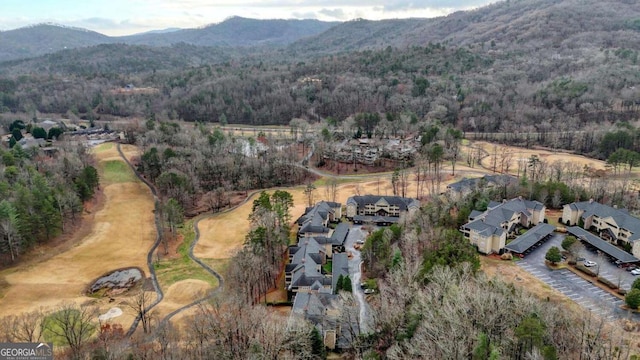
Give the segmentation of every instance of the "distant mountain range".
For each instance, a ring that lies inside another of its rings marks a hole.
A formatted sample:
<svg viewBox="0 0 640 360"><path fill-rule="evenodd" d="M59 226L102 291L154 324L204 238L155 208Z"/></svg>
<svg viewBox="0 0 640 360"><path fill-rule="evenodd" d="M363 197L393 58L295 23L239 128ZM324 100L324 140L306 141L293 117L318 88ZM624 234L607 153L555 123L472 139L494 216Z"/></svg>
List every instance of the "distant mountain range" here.
<svg viewBox="0 0 640 360"><path fill-rule="evenodd" d="M111 37L89 30L50 24L41 24L8 31L0 32L0 61L4 61L34 57L67 49L79 48L105 44L121 43L134 45L167 46L183 43L199 46L216 46L241 47L267 45L280 46L287 45L303 38L321 33L338 24L337 22L324 22L316 20L262 20L233 17L223 22L197 29L168 29L121 37Z"/></svg>
<svg viewBox="0 0 640 360"><path fill-rule="evenodd" d="M428 19L361 20L348 21L335 26L320 34L301 39L289 47L301 53L314 52L332 53L355 50L378 49L389 46L396 48L404 48L412 46L424 46L431 42L437 42L460 46L484 45L498 49L525 47L582 47L586 44L595 48L617 46L636 49L640 43L640 3L633 0L506 0L471 11L459 11L444 17Z"/></svg>
<svg viewBox="0 0 640 360"><path fill-rule="evenodd" d="M234 17L218 24L196 29L168 29L121 37L111 37L91 31L47 24L0 32L0 61L34 57L66 49L81 48L105 44L117 44L170 47L180 44L184 45L234 48L244 54L253 47L261 47L260 53L275 47L288 50L290 56L304 57L326 54L387 48L405 48L413 46L426 46L430 43L441 43L456 46L479 47L486 50L527 52L543 49L556 49L560 50L614 48L640 49L640 4L632 0L507 0L474 10L457 12L445 17L428 19L358 20L343 22L325 22L314 20L260 20Z"/></svg>

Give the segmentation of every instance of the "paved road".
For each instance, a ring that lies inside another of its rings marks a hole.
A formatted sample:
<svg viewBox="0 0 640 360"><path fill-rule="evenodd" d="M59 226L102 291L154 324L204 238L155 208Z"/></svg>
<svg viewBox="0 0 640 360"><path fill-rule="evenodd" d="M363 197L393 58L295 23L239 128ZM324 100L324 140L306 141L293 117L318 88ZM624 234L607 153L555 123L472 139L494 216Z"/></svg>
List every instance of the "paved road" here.
<svg viewBox="0 0 640 360"><path fill-rule="evenodd" d="M567 269L561 270L550 270L545 264L545 255L548 249L553 246L561 247L561 243L564 238L563 234L555 234L551 239L541 246L533 251L520 261L516 262L519 266L539 279L551 287L563 294L589 311L600 316L605 319L609 320L613 320L632 317L635 320L640 320L640 315L628 313L620 308L623 303L623 301L580 277ZM604 265L601 271L601 275L606 273L613 278L613 274L617 274L634 277L633 276L609 263ZM585 251L586 259L597 258L592 252Z"/></svg>
<svg viewBox="0 0 640 360"><path fill-rule="evenodd" d="M164 294L158 281L153 263L153 254L159 246L161 242L161 225L158 217L159 211L158 211L159 202L155 186L152 184L142 176L124 154L121 148L121 144L117 142L117 150L120 156L131 169L134 172L135 176L149 188L154 198L154 220L156 228L156 239L152 246L147 254L147 265L149 269L150 279L155 291L157 295L156 299L144 309L144 316L163 300ZM138 314L125 336L130 337L134 333L139 323L142 319L140 314Z"/></svg>
<svg viewBox="0 0 640 360"><path fill-rule="evenodd" d="M365 296L363 290L360 286L361 280L361 268L362 262L360 252L354 248L354 246L358 240L365 240L366 234L361 229L361 225L353 225L350 229L345 242L345 249L353 254L353 257L348 261L350 278L352 282L353 293L360 307L359 317L360 323L360 328L363 333L367 333L369 331L371 322L370 315L369 306L365 299Z"/></svg>
<svg viewBox="0 0 640 360"><path fill-rule="evenodd" d="M173 316L210 298L223 287L224 281L221 275L219 274L193 254L194 247L196 246L200 237L200 232L198 226L203 217L199 217L194 223L194 227L196 236L189 249L189 257L206 271L219 280L219 286L214 289L206 296L180 308L172 312L166 316L159 322L159 329L166 324ZM157 232L155 241L147 256L147 264L149 268L150 276L157 298L145 311L145 313L150 311L163 300L164 296L163 292L159 285L153 264L153 254L160 244L161 240L159 235L161 231L161 226L158 217L159 211L154 211L155 223ZM159 205L156 189L149 181L145 179L129 161L124 154L121 149L120 143L117 143L117 149L120 155L133 171L137 178L149 187L154 197L155 207L156 210ZM134 321L126 335L131 336L135 331L141 319L139 315ZM241 203L232 208L226 210L222 212L230 211L247 202L256 192L253 192Z"/></svg>

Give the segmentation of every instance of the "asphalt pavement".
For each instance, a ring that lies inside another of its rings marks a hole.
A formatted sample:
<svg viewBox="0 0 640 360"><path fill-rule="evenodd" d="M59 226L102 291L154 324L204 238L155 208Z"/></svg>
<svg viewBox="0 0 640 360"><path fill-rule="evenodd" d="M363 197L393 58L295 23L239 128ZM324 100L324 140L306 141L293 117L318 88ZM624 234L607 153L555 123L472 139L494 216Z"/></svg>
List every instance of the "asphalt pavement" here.
<svg viewBox="0 0 640 360"><path fill-rule="evenodd" d="M640 315L631 313L620 308L623 303L622 300L566 269L556 270L549 269L545 263L545 257L547 250L553 246L560 248L565 235L561 234L554 234L552 238L517 262L519 266L559 292L563 294L589 311L608 320L631 318L635 320L640 320ZM596 261L600 270L600 275L615 283L619 280L623 288L629 288L634 279L633 275L623 269L618 268L613 264L607 261L606 257L602 257L585 249L584 256L586 260ZM593 271L598 271L598 267L593 267Z"/></svg>

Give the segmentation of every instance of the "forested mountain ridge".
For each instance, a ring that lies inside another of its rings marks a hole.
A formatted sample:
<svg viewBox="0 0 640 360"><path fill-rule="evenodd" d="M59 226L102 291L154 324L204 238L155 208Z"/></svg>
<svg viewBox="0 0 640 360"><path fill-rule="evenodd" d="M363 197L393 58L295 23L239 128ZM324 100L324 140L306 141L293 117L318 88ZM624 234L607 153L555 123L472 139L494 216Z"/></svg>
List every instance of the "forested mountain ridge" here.
<svg viewBox="0 0 640 360"><path fill-rule="evenodd" d="M233 17L222 22L195 29L184 29L173 31L161 31L118 37L111 37L89 30L50 24L42 24L25 27L0 33L0 61L30 58L67 49L72 49L112 43L155 46L169 46L182 43L199 46L225 46L229 47L271 45L281 46L289 44L304 37L318 34L337 24L336 22L324 22L316 20L263 20Z"/></svg>
<svg viewBox="0 0 640 360"><path fill-rule="evenodd" d="M640 42L638 35L640 28L640 6L637 2L629 0L607 0L603 1L591 0L508 0L469 11L459 11L448 16L430 19L383 20L379 21L357 20L342 23L321 34L300 40L290 46L292 50L299 52L319 51L327 53L369 49L379 49L389 46L400 48L412 46L425 46L432 42L439 42L457 46L479 45L496 50L550 46L554 48L603 47L621 46L630 47L637 47Z"/></svg>
<svg viewBox="0 0 640 360"><path fill-rule="evenodd" d="M237 16L220 23L196 29L186 29L165 33L135 35L117 38L121 43L156 46L168 46L182 42L193 45L202 46L227 46L231 47L238 46L281 45L285 45L305 37L321 33L339 23L336 22L324 22L316 20L285 20L279 19L261 20L238 17Z"/></svg>
<svg viewBox="0 0 640 360"><path fill-rule="evenodd" d="M108 36L89 30L50 24L39 24L18 29L0 32L0 61L32 57L55 52L67 49L97 45L103 43L113 42Z"/></svg>
<svg viewBox="0 0 640 360"><path fill-rule="evenodd" d="M531 0L503 2L473 11L456 13L444 18L425 20L354 21L334 27L317 39L358 50L319 54L333 45L318 42L308 51L298 43L288 48L204 47L182 44L162 48L115 44L68 50L40 58L0 63L0 107L3 112L32 113L58 113L89 119L105 115L154 117L167 120L214 121L225 119L230 123L265 124L288 124L292 118L300 117L313 121L331 116L347 132L366 127L399 128L415 131L426 124L452 125L463 131L480 133L533 134L520 142L570 149L598 156L596 146L605 131L617 122L637 120L640 109L640 67L638 63L640 5L626 1ZM362 124L352 121L355 115L379 113L380 124ZM158 90L150 93L119 92L126 84ZM337 37L340 28L350 28L354 41ZM379 42L371 47L367 36L377 37ZM398 40L391 45L386 42L391 37Z"/></svg>

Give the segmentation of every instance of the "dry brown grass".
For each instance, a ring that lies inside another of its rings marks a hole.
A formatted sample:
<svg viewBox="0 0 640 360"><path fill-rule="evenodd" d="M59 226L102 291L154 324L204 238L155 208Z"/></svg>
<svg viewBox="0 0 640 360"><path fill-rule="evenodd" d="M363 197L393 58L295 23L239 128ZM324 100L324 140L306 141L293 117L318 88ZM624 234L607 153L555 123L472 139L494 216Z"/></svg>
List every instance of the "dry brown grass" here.
<svg viewBox="0 0 640 360"><path fill-rule="evenodd" d="M0 273L0 277L4 277L9 285L4 296L0 301L0 316L28 311L41 307L53 307L64 301L80 303L103 303L84 295L84 290L94 279L111 270L126 267L138 267L147 270L146 255L155 238L153 214L153 200L150 192L141 182L101 183L106 202L103 207L95 214L89 235L78 241L76 246L41 263L11 268ZM95 154L99 164L99 170L103 176L104 162L120 159L115 147L111 145L104 145L98 148ZM131 156L135 151L128 147L127 152ZM108 304L107 309L114 304Z"/></svg>
<svg viewBox="0 0 640 360"><path fill-rule="evenodd" d="M491 168L493 164L494 145L496 148L498 167L501 158L500 154L505 151L511 155L510 172L514 174L518 171L518 161L527 161L533 155L537 155L542 160L550 164L554 162L559 161L577 164L581 166L587 165L594 169L605 169L605 162L600 160L588 158L584 156L560 152L554 152L546 150L528 149L479 141L474 142L470 142L470 145L479 147L485 150L490 156L485 157L482 161L482 165L487 168ZM464 151L470 151L467 147Z"/></svg>
<svg viewBox="0 0 640 360"><path fill-rule="evenodd" d="M160 319L167 315L169 313L185 305L193 302L205 296L207 292L211 289L211 285L205 281L201 280L189 279L177 282L165 289L163 301L159 303L153 311L155 316Z"/></svg>
<svg viewBox="0 0 640 360"><path fill-rule="evenodd" d="M242 247L246 235L250 228L249 217L256 194L246 203L231 211L213 216L200 221L201 237L194 250L194 255L200 258L211 259L225 259L229 258ZM383 175L375 177L373 176L353 179L351 182L339 184L336 201L345 204L348 197L358 194L362 195L369 194L393 195L392 187L389 175ZM303 186L283 189L292 194L295 206L291 209L292 219L296 219L303 214L305 209L308 205L308 200L305 194ZM328 199L324 185L318 185L314 195L314 202ZM416 185L412 175L407 192L407 197L416 197ZM454 180L448 179L441 186L440 191L444 190L445 184Z"/></svg>

